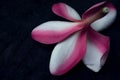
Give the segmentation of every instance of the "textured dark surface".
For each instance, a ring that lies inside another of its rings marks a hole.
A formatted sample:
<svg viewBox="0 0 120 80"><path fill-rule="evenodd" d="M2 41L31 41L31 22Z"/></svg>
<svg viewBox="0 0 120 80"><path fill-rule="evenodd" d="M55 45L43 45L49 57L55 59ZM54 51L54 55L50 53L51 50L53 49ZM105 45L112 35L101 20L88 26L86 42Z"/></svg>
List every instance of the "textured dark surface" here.
<svg viewBox="0 0 120 80"><path fill-rule="evenodd" d="M52 5L57 2L64 2L76 9L81 15L86 9L87 9L91 6L103 0L0 0L0 80L120 80L120 18L120 1L118 0L107 0L110 1L116 6L118 13L116 21L107 29L101 32L102 34L110 36L111 40L111 47L109 55L105 65L104 66L101 70L100 72L96 73L92 72L92 71L85 67L85 65L81 62L74 68L69 72L66 74L62 76L52 76L49 71L49 61L51 53L55 45L45 45L32 40L31 36L31 32L33 28L44 22L51 20L64 20L64 19L57 16L52 13L51 8Z"/></svg>

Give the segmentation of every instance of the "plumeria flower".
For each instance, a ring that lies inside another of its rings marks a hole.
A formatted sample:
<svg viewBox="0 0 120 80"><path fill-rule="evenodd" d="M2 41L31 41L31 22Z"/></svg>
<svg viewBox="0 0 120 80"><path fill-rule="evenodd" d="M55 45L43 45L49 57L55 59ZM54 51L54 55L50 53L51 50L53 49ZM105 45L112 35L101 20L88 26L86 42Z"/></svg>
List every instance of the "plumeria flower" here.
<svg viewBox="0 0 120 80"><path fill-rule="evenodd" d="M51 44L58 43L53 50L52 53L50 61L50 66L49 66L51 74L56 75L61 75L67 72L75 66L79 61L83 60L84 63L87 67L95 72L98 72L104 64L106 60L109 49L110 44L110 40L109 37L103 35L97 32L98 31L100 31L106 28L110 25L111 25L114 20L115 20L116 14L116 10L114 6L109 2L101 2L97 4L96 4L88 9L88 10L84 12L81 19L78 13L72 8L66 4L64 3L58 3L53 5L52 7L52 11L57 15L71 21L72 22L62 21L49 21L44 23L33 29L32 34L32 38L37 41L41 43L47 44Z"/></svg>

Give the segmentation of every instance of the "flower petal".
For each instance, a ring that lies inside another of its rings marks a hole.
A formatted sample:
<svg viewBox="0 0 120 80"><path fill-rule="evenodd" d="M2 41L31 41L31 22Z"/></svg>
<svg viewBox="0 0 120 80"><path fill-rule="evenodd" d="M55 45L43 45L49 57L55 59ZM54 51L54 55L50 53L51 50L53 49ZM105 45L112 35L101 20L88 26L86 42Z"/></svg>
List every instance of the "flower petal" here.
<svg viewBox="0 0 120 80"><path fill-rule="evenodd" d="M50 70L51 74L56 75L61 75L67 72L72 68L83 58L86 48L86 32L82 31L83 32L77 32L67 39L62 42L58 44L57 44L52 53L50 61Z"/></svg>
<svg viewBox="0 0 120 80"><path fill-rule="evenodd" d="M112 24L115 19L117 14L116 15L117 11L116 13L116 8L111 4L113 3L107 2L103 1L105 2L101 2L97 4L96 4L91 7L86 11L85 12L82 16L83 19L87 18L93 15L95 15L93 14L99 11L99 10L105 7L108 8L109 12L103 17L97 20L91 24L92 28L97 31L100 31L108 27Z"/></svg>
<svg viewBox="0 0 120 80"><path fill-rule="evenodd" d="M56 3L58 4L54 4L52 8L52 11L57 15L62 17L71 21L77 21L81 20L81 19L78 13L71 7L64 3Z"/></svg>
<svg viewBox="0 0 120 80"><path fill-rule="evenodd" d="M68 22L60 21L51 21L44 23L40 25L34 29L33 28L32 34L32 38L37 41L41 43L48 44L56 43L61 41L75 32L83 28L81 27L83 26L79 26L79 23Z"/></svg>
<svg viewBox="0 0 120 80"><path fill-rule="evenodd" d="M109 41L110 43L109 37L104 36L98 33L91 28L88 32L88 33L87 48L86 53L83 59L84 64L89 68L94 71L97 72L99 71L104 64L106 60L109 49Z"/></svg>
<svg viewBox="0 0 120 80"><path fill-rule="evenodd" d="M105 2L101 2L94 5L84 12L82 16L83 19L87 18L92 15L93 15L105 6L106 2L104 1Z"/></svg>
<svg viewBox="0 0 120 80"><path fill-rule="evenodd" d="M108 7L109 11L109 13L105 14L107 15L102 18L97 20L91 24L92 28L97 31L100 31L107 28L108 27L113 23L116 17L117 13L117 12L114 6L110 3L105 6Z"/></svg>

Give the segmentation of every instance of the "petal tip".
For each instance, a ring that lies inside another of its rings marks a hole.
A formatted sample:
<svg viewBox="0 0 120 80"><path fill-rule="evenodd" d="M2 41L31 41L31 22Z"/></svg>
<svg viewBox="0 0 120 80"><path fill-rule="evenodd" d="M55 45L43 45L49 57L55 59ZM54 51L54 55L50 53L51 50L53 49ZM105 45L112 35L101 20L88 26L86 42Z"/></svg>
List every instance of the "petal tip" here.
<svg viewBox="0 0 120 80"><path fill-rule="evenodd" d="M49 69L51 74L55 76L59 76L63 74L59 72L59 69L54 69L56 68L52 69L54 68L50 66Z"/></svg>
<svg viewBox="0 0 120 80"><path fill-rule="evenodd" d="M35 33L35 29L33 29L31 33L31 34L32 39L34 39L36 35Z"/></svg>
<svg viewBox="0 0 120 80"><path fill-rule="evenodd" d="M58 75L55 73L58 73L50 68L50 73L53 75Z"/></svg>
<svg viewBox="0 0 120 80"><path fill-rule="evenodd" d="M39 42L38 37L38 31L36 29L36 28L32 30L31 35L32 39L33 39Z"/></svg>
<svg viewBox="0 0 120 80"><path fill-rule="evenodd" d="M92 64L94 65L90 64L91 65L87 64L86 66L90 69L95 72L99 72L101 68L100 65L96 65Z"/></svg>
<svg viewBox="0 0 120 80"><path fill-rule="evenodd" d="M60 3L56 3L52 5L52 9L53 13L58 14L57 12L59 12L63 5L64 7L65 3L59 2ZM60 8L60 9L59 10L59 8Z"/></svg>

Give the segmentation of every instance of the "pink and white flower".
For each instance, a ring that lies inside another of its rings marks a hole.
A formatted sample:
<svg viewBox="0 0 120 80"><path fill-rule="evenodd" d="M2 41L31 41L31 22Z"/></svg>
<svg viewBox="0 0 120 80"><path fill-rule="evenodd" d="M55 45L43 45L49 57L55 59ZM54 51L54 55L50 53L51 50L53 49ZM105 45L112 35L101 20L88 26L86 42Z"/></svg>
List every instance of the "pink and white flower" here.
<svg viewBox="0 0 120 80"><path fill-rule="evenodd" d="M47 44L51 44L58 43L53 50L52 53L50 61L50 72L54 75L61 75L67 72L75 66L79 61L83 60L84 64L90 69L96 72L98 72L104 64L106 60L108 53L110 44L110 40L109 37L103 35L97 32L98 31L100 31L106 28L110 25L112 24L115 19L116 15L116 10L114 6L109 2L101 2L97 4L96 4L83 13L82 18L81 20L81 18L77 12L72 8L66 4L64 3L58 3L53 5L52 10L55 14L68 20L72 21L74 22L58 21L49 21L44 23L33 29L32 34L32 38L37 41L41 43Z"/></svg>

